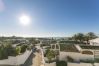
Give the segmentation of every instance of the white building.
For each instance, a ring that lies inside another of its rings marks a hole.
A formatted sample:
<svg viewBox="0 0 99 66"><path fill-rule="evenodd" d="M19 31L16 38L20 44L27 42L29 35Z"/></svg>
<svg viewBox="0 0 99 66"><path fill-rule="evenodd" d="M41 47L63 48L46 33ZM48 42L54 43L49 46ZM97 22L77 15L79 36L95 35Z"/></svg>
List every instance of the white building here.
<svg viewBox="0 0 99 66"><path fill-rule="evenodd" d="M99 38L94 39L90 40L89 39L90 45L92 45L99 46Z"/></svg>

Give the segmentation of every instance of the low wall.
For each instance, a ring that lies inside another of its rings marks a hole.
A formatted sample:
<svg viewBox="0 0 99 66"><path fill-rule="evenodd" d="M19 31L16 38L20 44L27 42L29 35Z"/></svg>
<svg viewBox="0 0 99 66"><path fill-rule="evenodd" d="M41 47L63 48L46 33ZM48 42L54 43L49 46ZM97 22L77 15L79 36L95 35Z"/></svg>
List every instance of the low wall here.
<svg viewBox="0 0 99 66"><path fill-rule="evenodd" d="M82 49L79 45L75 45L75 46L78 50L79 51L83 50Z"/></svg>
<svg viewBox="0 0 99 66"><path fill-rule="evenodd" d="M90 63L67 63L67 66L94 66Z"/></svg>
<svg viewBox="0 0 99 66"><path fill-rule="evenodd" d="M68 66L93 66L91 63L69 63L71 62L67 63ZM94 63L94 66L98 66L99 66L99 63Z"/></svg>
<svg viewBox="0 0 99 66"><path fill-rule="evenodd" d="M75 60L75 61L84 60L94 60L94 56L92 55L88 55L79 53L73 52L60 52L59 60L67 61L65 60L67 60L66 57L69 56Z"/></svg>
<svg viewBox="0 0 99 66"><path fill-rule="evenodd" d="M56 62L52 62L54 63L45 63L45 66L56 66Z"/></svg>
<svg viewBox="0 0 99 66"><path fill-rule="evenodd" d="M27 51L21 55L15 56L16 57L10 56L9 55L8 59L0 60L0 65L4 66L2 65L7 66L11 66L24 64L30 55L31 55L32 51Z"/></svg>

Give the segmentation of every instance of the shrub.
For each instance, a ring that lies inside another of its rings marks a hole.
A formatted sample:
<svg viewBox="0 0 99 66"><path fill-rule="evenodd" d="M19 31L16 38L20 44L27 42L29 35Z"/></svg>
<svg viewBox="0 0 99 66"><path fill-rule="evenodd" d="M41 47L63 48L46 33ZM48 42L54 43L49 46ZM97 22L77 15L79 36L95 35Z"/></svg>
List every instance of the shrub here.
<svg viewBox="0 0 99 66"><path fill-rule="evenodd" d="M21 53L24 53L26 50L27 49L27 45L22 45L21 48Z"/></svg>
<svg viewBox="0 0 99 66"><path fill-rule="evenodd" d="M32 48L33 47L29 45L27 48L27 50L31 50Z"/></svg>
<svg viewBox="0 0 99 66"><path fill-rule="evenodd" d="M54 44L58 42L56 40L52 40L51 43L52 44Z"/></svg>
<svg viewBox="0 0 99 66"><path fill-rule="evenodd" d="M67 63L64 61L57 61L56 64L56 66L67 66Z"/></svg>
<svg viewBox="0 0 99 66"><path fill-rule="evenodd" d="M15 56L16 54L16 49L12 47L8 48L7 49L8 56Z"/></svg>
<svg viewBox="0 0 99 66"><path fill-rule="evenodd" d="M1 47L0 50L0 59L2 60L3 59L7 59L8 57L7 49L3 47Z"/></svg>
<svg viewBox="0 0 99 66"><path fill-rule="evenodd" d="M19 55L21 51L21 50L20 46L17 46L16 49L16 55Z"/></svg>
<svg viewBox="0 0 99 66"><path fill-rule="evenodd" d="M47 49L45 52L45 58L46 56L50 50L51 49Z"/></svg>
<svg viewBox="0 0 99 66"><path fill-rule="evenodd" d="M54 59L55 57L54 51L51 50L50 49L46 55L47 59L48 57L49 62L51 62L53 57Z"/></svg>
<svg viewBox="0 0 99 66"><path fill-rule="evenodd" d="M99 58L95 59L95 62L98 63L99 63Z"/></svg>
<svg viewBox="0 0 99 66"><path fill-rule="evenodd" d="M27 45L22 45L21 47L17 46L16 49L14 46L13 48L11 44L2 44L0 47L0 59L7 59L9 55L10 56L15 56L21 53L24 53L26 51Z"/></svg>
<svg viewBox="0 0 99 66"><path fill-rule="evenodd" d="M16 55L15 50L15 48L11 47L13 46L9 44L4 44L6 45L1 45L0 50L0 59L7 59L9 55L10 56L15 56Z"/></svg>

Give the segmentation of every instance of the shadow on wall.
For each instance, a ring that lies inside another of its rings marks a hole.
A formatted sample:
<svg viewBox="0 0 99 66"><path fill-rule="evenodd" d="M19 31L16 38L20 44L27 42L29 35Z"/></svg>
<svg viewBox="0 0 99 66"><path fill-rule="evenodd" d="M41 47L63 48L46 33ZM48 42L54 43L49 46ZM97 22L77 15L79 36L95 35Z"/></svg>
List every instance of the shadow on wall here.
<svg viewBox="0 0 99 66"><path fill-rule="evenodd" d="M32 66L33 62L32 63L34 56L35 58L35 54L31 53L30 57L29 57L25 63L20 66Z"/></svg>

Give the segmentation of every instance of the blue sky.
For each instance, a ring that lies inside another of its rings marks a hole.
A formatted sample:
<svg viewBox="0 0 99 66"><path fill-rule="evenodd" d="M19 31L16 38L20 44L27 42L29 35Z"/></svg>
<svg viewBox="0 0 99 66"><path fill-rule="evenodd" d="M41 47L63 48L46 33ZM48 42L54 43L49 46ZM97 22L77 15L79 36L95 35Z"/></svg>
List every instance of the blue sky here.
<svg viewBox="0 0 99 66"><path fill-rule="evenodd" d="M99 4L99 0L0 0L0 33L1 37L3 35L7 36L11 35L22 36L26 36L43 37L50 37L54 36L59 37L63 37L70 36L75 33L81 32L85 33L90 32L94 32L98 34L99 34ZM31 24L28 26L23 26L19 24L19 16L23 13L27 15L31 18Z"/></svg>

